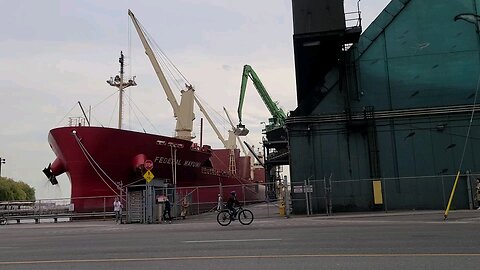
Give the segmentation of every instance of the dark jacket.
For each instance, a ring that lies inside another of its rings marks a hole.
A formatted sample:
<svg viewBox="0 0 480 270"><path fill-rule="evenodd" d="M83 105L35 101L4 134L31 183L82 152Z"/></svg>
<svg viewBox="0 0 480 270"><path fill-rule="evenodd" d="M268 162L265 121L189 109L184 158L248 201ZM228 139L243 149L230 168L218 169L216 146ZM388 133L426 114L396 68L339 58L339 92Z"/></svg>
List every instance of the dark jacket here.
<svg viewBox="0 0 480 270"><path fill-rule="evenodd" d="M170 211L171 207L171 205L169 201L167 199L165 202L165 209L166 211Z"/></svg>
<svg viewBox="0 0 480 270"><path fill-rule="evenodd" d="M226 204L226 206L228 209L232 209L235 206L239 206L240 204L238 200L237 200L235 196L231 196L228 200Z"/></svg>

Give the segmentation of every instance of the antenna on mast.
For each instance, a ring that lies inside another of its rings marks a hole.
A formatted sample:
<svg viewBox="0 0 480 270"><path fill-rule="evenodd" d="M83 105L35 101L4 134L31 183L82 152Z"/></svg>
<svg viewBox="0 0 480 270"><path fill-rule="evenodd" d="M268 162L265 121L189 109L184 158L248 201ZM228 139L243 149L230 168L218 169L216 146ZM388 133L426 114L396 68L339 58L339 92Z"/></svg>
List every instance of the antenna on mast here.
<svg viewBox="0 0 480 270"><path fill-rule="evenodd" d="M124 79L124 58L123 51L121 51L119 60L120 66L120 75L116 75L115 78L111 77L106 82L110 85L119 89L119 115L118 128L122 130L123 110L123 95L124 89L131 86L135 86L137 85L135 81L135 76L131 77L133 78L125 82Z"/></svg>

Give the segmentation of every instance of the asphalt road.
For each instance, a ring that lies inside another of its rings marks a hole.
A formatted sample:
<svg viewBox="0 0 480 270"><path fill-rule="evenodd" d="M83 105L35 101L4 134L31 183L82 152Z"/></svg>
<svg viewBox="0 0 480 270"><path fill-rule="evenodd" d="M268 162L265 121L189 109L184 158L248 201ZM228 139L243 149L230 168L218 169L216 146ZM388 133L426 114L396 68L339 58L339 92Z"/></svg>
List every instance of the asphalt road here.
<svg viewBox="0 0 480 270"><path fill-rule="evenodd" d="M112 221L80 222L49 224L27 224L0 226L0 269L182 269L260 269L264 270L297 269L480 269L480 242L478 231L480 227L480 211L456 211L450 213L449 220L443 221L442 212L416 212L396 214L363 214L328 217L259 218L247 227L235 222L227 227L220 227L211 215L179 221L169 224L129 224L117 225Z"/></svg>

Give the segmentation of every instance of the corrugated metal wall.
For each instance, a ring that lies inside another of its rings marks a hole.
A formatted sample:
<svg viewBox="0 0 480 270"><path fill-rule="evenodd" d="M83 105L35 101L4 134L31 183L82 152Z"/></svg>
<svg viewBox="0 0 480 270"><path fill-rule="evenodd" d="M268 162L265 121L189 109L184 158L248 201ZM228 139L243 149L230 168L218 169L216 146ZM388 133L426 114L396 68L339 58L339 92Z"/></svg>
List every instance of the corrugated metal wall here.
<svg viewBox="0 0 480 270"><path fill-rule="evenodd" d="M326 84L335 85L316 107L309 117L289 117L287 124L291 154L291 180L293 186L303 185L306 179L314 188L307 201L304 193L293 193L294 212L303 213L309 199L314 214L324 212L328 197L332 202L334 210L403 209L440 209L445 208L456 172L461 161L480 73L480 38L476 25L465 19L453 19L460 14L477 14L480 10L480 1L470 0L393 0L363 34L358 44L351 48L345 61L327 75ZM463 173L480 173L480 158L475 155L480 152L480 112L474 117L461 169ZM453 206L457 208L467 208L472 203L467 176L463 176L460 180ZM382 179L385 205L374 205L372 179ZM330 188L332 193L324 192Z"/></svg>

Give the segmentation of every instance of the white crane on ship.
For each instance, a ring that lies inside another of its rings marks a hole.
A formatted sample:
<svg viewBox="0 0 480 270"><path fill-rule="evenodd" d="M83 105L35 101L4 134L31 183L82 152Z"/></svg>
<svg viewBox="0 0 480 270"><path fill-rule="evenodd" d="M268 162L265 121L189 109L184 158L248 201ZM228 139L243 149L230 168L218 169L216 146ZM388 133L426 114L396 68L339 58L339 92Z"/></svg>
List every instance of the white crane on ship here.
<svg viewBox="0 0 480 270"><path fill-rule="evenodd" d="M237 128L234 124L228 112L224 106L223 109L231 126L233 132L238 142L245 157L249 157L251 161L251 154L245 149L244 144L239 136L235 134L235 130L237 130ZM250 178L253 179L254 179L254 170L256 165L252 162L250 162Z"/></svg>
<svg viewBox="0 0 480 270"><path fill-rule="evenodd" d="M171 88L145 35L144 31L140 24L131 10L129 10L128 13L131 19L143 45L146 53L166 94L167 95L167 99L170 103L177 121L176 124L176 138L187 140L193 139L192 133L194 116L194 102L196 102L199 107L225 148L230 150L229 170L232 174L236 174L235 150L237 147L235 140L240 138L235 135L233 130L229 130L228 140L223 137L204 108L195 95L193 86L186 84L186 89L181 91L181 102L178 104ZM242 144L240 144L244 153L247 153Z"/></svg>
<svg viewBox="0 0 480 270"><path fill-rule="evenodd" d="M179 105L168 82L164 74L146 37L142 28L132 12L128 9L128 14L130 17L145 49L145 51L167 96L167 99L170 103L175 117L177 121L175 130L176 134L175 137L180 139L189 140L193 139L192 133L193 125L193 121L195 118L193 105L194 101L194 90L192 86L187 86L187 89L182 91L180 104Z"/></svg>
<svg viewBox="0 0 480 270"><path fill-rule="evenodd" d="M225 107L223 107L223 109L232 128L232 130L241 148L241 149L245 156L249 156L249 153L248 153L243 145L243 143L239 136L235 135L235 133L236 127L231 119L229 114Z"/></svg>
<svg viewBox="0 0 480 270"><path fill-rule="evenodd" d="M236 137L233 131L234 130L229 130L228 133L228 139L225 139L220 132L213 121L210 117L208 113L203 106L196 96L194 94L194 99L197 104L198 105L201 112L203 113L207 120L214 130L217 136L222 143L225 148L228 149L232 150L233 149L237 149L237 146L235 141Z"/></svg>
<svg viewBox="0 0 480 270"><path fill-rule="evenodd" d="M203 106L196 96L195 95L193 96L195 101L199 107L200 111L202 112L209 123L214 130L217 136L222 143L225 148L230 150L229 165L229 172L234 175L236 174L235 150L237 146L235 141L237 136L235 135L233 130L229 130L228 133L228 139L225 139L220 132L213 121L210 117L208 113Z"/></svg>

